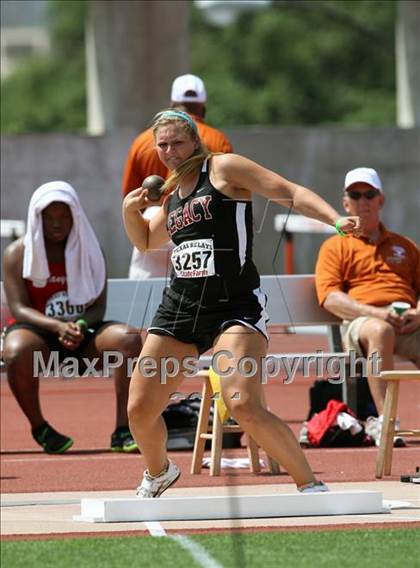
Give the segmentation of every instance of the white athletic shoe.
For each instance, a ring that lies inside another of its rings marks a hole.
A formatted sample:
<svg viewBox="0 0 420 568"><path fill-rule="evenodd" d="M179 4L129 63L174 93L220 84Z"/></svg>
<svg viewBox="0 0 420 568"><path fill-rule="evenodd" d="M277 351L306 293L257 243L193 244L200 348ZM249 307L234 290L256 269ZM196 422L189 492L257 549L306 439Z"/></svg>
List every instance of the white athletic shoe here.
<svg viewBox="0 0 420 568"><path fill-rule="evenodd" d="M136 495L139 498L157 498L167 489L179 479L181 472L177 465L169 459L168 461L168 467L166 471L157 477L151 477L147 470L144 473L141 485L137 488Z"/></svg>
<svg viewBox="0 0 420 568"><path fill-rule="evenodd" d="M308 437L308 432L307 423L305 420L302 425L301 430L300 430L298 439L300 446L306 448L311 446L311 444Z"/></svg>
<svg viewBox="0 0 420 568"><path fill-rule="evenodd" d="M383 416L382 415L378 418L371 416L367 418L365 427L365 431L374 441L376 446L379 447L381 438ZM393 441L394 447L405 447L406 445L404 439L400 436L394 436ZM400 428L400 424L398 418L395 422L395 428L398 429Z"/></svg>
<svg viewBox="0 0 420 568"><path fill-rule="evenodd" d="M304 494L329 492L330 491L328 487L325 483L321 481L316 481L318 482L312 482L303 486L299 487L298 486L298 491Z"/></svg>

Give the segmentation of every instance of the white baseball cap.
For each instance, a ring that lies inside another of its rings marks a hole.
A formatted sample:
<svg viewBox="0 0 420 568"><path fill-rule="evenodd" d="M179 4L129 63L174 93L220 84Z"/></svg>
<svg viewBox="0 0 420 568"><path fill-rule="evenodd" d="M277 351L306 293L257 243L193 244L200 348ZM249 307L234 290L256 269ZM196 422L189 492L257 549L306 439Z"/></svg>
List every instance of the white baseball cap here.
<svg viewBox="0 0 420 568"><path fill-rule="evenodd" d="M199 77L191 74L186 74L176 78L173 82L171 93L171 101L176 102L190 102L205 103L207 99L207 95L204 83Z"/></svg>
<svg viewBox="0 0 420 568"><path fill-rule="evenodd" d="M378 174L374 169L365 167L359 167L348 172L345 177L344 188L346 190L352 185L356 183L365 183L382 192L382 184Z"/></svg>

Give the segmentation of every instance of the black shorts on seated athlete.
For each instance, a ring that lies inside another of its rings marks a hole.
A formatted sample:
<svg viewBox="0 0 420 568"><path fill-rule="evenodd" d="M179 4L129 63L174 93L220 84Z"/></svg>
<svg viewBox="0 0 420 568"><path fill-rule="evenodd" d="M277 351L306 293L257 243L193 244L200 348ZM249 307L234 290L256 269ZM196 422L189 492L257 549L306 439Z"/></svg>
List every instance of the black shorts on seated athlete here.
<svg viewBox="0 0 420 568"><path fill-rule="evenodd" d="M84 338L77 349L72 351L65 348L59 341L57 335L39 326L24 322L17 322L10 325L5 329L5 337L14 330L25 329L31 331L43 339L49 347L50 351L59 353L59 361L62 362L67 357L82 357L87 346L99 331L109 326L120 322L110 321L101 321L89 326Z"/></svg>
<svg viewBox="0 0 420 568"><path fill-rule="evenodd" d="M260 288L230 297L229 301L218 301L202 306L199 301L194 301L174 291L169 287L164 291L162 301L147 332L158 335L169 335L182 342L195 344L200 354L211 348L217 336L231 326L238 324L258 331L268 340L266 328L268 317L265 309L267 298Z"/></svg>

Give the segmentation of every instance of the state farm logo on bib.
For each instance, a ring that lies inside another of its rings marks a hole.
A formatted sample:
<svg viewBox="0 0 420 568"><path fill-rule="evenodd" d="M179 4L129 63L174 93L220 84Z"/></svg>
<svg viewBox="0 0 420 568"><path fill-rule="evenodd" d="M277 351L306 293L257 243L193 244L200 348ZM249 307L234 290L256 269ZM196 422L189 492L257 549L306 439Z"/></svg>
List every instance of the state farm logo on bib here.
<svg viewBox="0 0 420 568"><path fill-rule="evenodd" d="M85 305L74 305L69 302L67 291L61 291L54 294L47 300L45 308L45 315L57 319L64 321L73 321L74 319L83 315L85 311Z"/></svg>
<svg viewBox="0 0 420 568"><path fill-rule="evenodd" d="M187 241L174 248L172 253L171 258L175 273L178 278L200 278L215 275L214 256L214 250L213 239L198 239L200 240Z"/></svg>

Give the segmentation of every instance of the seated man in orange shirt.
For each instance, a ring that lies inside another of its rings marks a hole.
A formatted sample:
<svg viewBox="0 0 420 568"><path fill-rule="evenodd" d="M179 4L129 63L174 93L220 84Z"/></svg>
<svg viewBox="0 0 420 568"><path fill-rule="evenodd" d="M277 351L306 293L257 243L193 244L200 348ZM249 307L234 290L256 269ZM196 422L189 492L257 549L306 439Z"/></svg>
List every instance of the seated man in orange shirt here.
<svg viewBox="0 0 420 568"><path fill-rule="evenodd" d="M380 178L374 169L361 167L348 172L345 178L343 204L346 214L361 216L363 231L360 237L351 236L344 238L335 236L323 242L316 265L316 286L319 302L324 308L343 319L342 334L344 347L366 357L370 361L369 357L376 352L380 358L380 370L393 370L393 354L399 354L410 360L420 369L420 252L418 246L407 238L387 230L379 219L385 199ZM368 365L368 384L379 415L379 419L368 418L366 430L379 446L385 391L385 384L373 372L372 366ZM390 306L395 301L406 302L412 307L399 316ZM400 438L397 443L403 444Z"/></svg>

